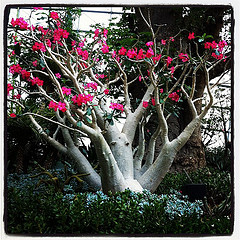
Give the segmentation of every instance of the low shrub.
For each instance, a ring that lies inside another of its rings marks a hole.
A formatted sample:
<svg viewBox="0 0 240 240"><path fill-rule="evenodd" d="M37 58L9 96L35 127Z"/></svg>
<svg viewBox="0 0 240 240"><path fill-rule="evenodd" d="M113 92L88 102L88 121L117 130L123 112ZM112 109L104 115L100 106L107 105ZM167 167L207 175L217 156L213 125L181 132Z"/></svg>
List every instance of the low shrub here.
<svg viewBox="0 0 240 240"><path fill-rule="evenodd" d="M230 233L230 223L229 219L225 217L218 220L209 216L203 216L202 203L198 201L191 203L183 195L178 192L172 192L168 194L157 195L146 191L142 193L134 193L129 190L113 195L106 195L101 192L91 193L66 194L54 192L54 188L50 188L48 192L38 192L28 189L28 191L23 192L15 188L9 188L8 192L7 217L7 233L12 234L114 234L175 234L186 233L209 234L226 234Z"/></svg>

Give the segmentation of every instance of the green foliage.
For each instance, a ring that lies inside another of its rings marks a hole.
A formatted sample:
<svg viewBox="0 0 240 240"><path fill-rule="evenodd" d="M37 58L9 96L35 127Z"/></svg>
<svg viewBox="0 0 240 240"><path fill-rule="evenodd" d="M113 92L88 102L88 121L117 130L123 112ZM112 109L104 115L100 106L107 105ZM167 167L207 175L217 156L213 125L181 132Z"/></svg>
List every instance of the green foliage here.
<svg viewBox="0 0 240 240"><path fill-rule="evenodd" d="M70 181L76 179L79 183L83 183L83 180L80 178L90 174L71 174L69 177L69 173L65 164L64 169L64 179L61 178L61 177L51 173L51 172L42 167L38 164L38 168L42 171L41 172L35 175L29 177L31 178L35 178L38 177L42 175L47 176L47 180L46 178L41 178L38 182L36 186L36 188L40 186L41 184L45 184L49 186L53 186L56 193L57 192L63 192L70 183Z"/></svg>
<svg viewBox="0 0 240 240"><path fill-rule="evenodd" d="M206 233L211 234L220 233L229 234L231 231L229 218L223 217L217 219L201 215L200 202L190 203L179 193L172 193L168 195L158 195L145 191L142 193L135 193L128 190L113 196L110 193L108 196L100 192L92 193L70 194L55 193L52 191L43 194L30 191L22 193L11 187L8 192L7 232L14 234L38 233L43 234L57 234L55 233L73 234L142 234L159 234L198 233Z"/></svg>

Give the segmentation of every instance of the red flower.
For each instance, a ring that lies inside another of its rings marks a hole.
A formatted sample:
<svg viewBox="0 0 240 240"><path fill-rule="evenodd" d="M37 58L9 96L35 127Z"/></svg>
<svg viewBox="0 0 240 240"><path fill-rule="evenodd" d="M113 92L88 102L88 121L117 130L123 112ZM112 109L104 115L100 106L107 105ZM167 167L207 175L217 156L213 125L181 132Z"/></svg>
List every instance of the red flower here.
<svg viewBox="0 0 240 240"><path fill-rule="evenodd" d="M114 109L120 110L122 113L124 110L124 108L122 104L116 103L111 103L109 107L109 108Z"/></svg>
<svg viewBox="0 0 240 240"><path fill-rule="evenodd" d="M24 69L22 69L21 74L23 79L26 80L24 79L28 80L30 77L30 72L29 72Z"/></svg>
<svg viewBox="0 0 240 240"><path fill-rule="evenodd" d="M129 58L135 58L133 57L137 56L137 54L136 50L135 50L131 49L133 50L128 50L127 55Z"/></svg>
<svg viewBox="0 0 240 240"><path fill-rule="evenodd" d="M54 19L54 20L59 18L58 13L56 12L51 12L50 15L50 17Z"/></svg>
<svg viewBox="0 0 240 240"><path fill-rule="evenodd" d="M13 91L13 86L11 84L7 84L7 93L9 96L9 93L12 89Z"/></svg>
<svg viewBox="0 0 240 240"><path fill-rule="evenodd" d="M170 58L169 56L166 61L167 62L167 66L169 66L171 64L172 60L171 56Z"/></svg>
<svg viewBox="0 0 240 240"><path fill-rule="evenodd" d="M142 105L143 105L144 108L147 108L148 106L148 102L147 101L143 101Z"/></svg>
<svg viewBox="0 0 240 240"><path fill-rule="evenodd" d="M151 40L150 42L148 42L147 41L146 46L152 46L154 44Z"/></svg>
<svg viewBox="0 0 240 240"><path fill-rule="evenodd" d="M55 112L56 110L57 112L58 107L58 104L53 101L50 101L49 106L48 105L49 109L53 108Z"/></svg>
<svg viewBox="0 0 240 240"><path fill-rule="evenodd" d="M123 46L118 52L119 55L125 55L125 52L126 54L127 48L126 50Z"/></svg>
<svg viewBox="0 0 240 240"><path fill-rule="evenodd" d="M190 60L189 59L188 54L186 54L180 53L179 55L179 59L183 60L182 61L182 62L186 62Z"/></svg>
<svg viewBox="0 0 240 240"><path fill-rule="evenodd" d="M176 102L178 102L180 97L179 96L176 92L172 92L174 93L169 94L169 98Z"/></svg>
<svg viewBox="0 0 240 240"><path fill-rule="evenodd" d="M103 53L108 53L109 51L109 46L105 45L103 45L102 49L101 49Z"/></svg>
<svg viewBox="0 0 240 240"><path fill-rule="evenodd" d="M105 89L104 92L107 96L109 93L109 89Z"/></svg>
<svg viewBox="0 0 240 240"><path fill-rule="evenodd" d="M146 57L148 58L152 57L154 54L154 52L152 48L150 48L147 50Z"/></svg>
<svg viewBox="0 0 240 240"><path fill-rule="evenodd" d="M191 40L195 38L194 33L194 32L190 33L189 34L188 39Z"/></svg>
<svg viewBox="0 0 240 240"><path fill-rule="evenodd" d="M15 118L16 116L16 114L12 113L11 112L10 117Z"/></svg>

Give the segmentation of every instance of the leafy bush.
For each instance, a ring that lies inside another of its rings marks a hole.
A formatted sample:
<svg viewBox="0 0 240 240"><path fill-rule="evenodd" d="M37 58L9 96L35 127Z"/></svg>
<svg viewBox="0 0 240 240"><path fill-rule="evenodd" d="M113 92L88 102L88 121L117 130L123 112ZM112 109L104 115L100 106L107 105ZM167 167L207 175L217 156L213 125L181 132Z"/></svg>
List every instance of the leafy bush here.
<svg viewBox="0 0 240 240"><path fill-rule="evenodd" d="M201 233L212 233L229 234L231 228L229 219L226 217L216 219L202 215L202 203L198 201L191 203L184 196L177 192L172 192L169 194L158 195L145 191L142 193L135 193L128 190L124 192L106 196L103 192L71 194L55 193L52 186L47 193L33 191L29 187L28 191L22 192L15 188L9 188L8 193L7 216L7 232L13 234L62 234L97 234L155 234Z"/></svg>

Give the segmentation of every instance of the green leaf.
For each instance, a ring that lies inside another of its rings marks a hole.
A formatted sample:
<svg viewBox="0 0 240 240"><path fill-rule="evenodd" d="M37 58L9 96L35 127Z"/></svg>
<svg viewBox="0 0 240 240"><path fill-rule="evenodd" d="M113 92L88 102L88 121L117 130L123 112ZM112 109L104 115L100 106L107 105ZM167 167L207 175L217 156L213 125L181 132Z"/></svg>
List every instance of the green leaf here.
<svg viewBox="0 0 240 240"><path fill-rule="evenodd" d="M86 113L86 115L90 116L92 111L90 107L88 107Z"/></svg>
<svg viewBox="0 0 240 240"><path fill-rule="evenodd" d="M80 121L78 121L77 124L78 127L81 127L82 126L82 122Z"/></svg>

